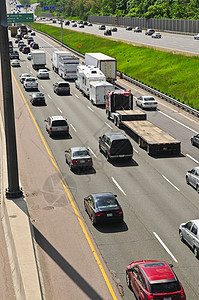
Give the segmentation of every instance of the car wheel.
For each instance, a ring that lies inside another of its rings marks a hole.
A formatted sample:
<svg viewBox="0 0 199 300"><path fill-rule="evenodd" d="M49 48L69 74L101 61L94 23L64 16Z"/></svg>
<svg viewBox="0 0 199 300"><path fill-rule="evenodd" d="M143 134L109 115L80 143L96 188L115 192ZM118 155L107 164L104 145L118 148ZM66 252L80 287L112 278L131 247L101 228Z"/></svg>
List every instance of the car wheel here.
<svg viewBox="0 0 199 300"><path fill-rule="evenodd" d="M187 175L186 178L186 183L189 184L189 179Z"/></svg>
<svg viewBox="0 0 199 300"><path fill-rule="evenodd" d="M129 276L127 271L126 273L126 282L128 287L131 288Z"/></svg>
<svg viewBox="0 0 199 300"><path fill-rule="evenodd" d="M197 258L199 258L199 253L197 247L194 247L193 252L194 252L194 256Z"/></svg>
<svg viewBox="0 0 199 300"><path fill-rule="evenodd" d="M183 243L184 240L183 235L181 230L180 229L179 234L180 239Z"/></svg>

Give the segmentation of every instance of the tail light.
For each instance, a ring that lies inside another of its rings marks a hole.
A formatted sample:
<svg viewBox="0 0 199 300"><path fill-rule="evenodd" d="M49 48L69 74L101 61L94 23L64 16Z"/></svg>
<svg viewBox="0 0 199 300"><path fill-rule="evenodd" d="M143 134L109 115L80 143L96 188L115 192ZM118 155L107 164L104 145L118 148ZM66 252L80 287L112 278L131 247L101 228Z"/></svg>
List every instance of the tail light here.
<svg viewBox="0 0 199 300"><path fill-rule="evenodd" d="M154 299L152 295L148 295L147 298L147 300L154 300Z"/></svg>
<svg viewBox="0 0 199 300"><path fill-rule="evenodd" d="M91 158L87 160L89 161L87 162L92 162L92 158Z"/></svg>
<svg viewBox="0 0 199 300"><path fill-rule="evenodd" d="M50 131L52 131L52 127L50 127Z"/></svg>
<svg viewBox="0 0 199 300"><path fill-rule="evenodd" d="M99 216L103 215L103 212L99 212L94 214L96 215L94 216Z"/></svg>
<svg viewBox="0 0 199 300"><path fill-rule="evenodd" d="M122 210L118 210L114 213L119 214L123 214Z"/></svg>
<svg viewBox="0 0 199 300"><path fill-rule="evenodd" d="M184 290L182 290L181 293L181 298L182 300L186 300L186 296Z"/></svg>
<svg viewBox="0 0 199 300"><path fill-rule="evenodd" d="M89 88L87 88L87 91L89 91Z"/></svg>
<svg viewBox="0 0 199 300"><path fill-rule="evenodd" d="M72 163L77 163L77 160L72 160Z"/></svg>
<svg viewBox="0 0 199 300"><path fill-rule="evenodd" d="M155 104L157 104L157 102L152 103Z"/></svg>
<svg viewBox="0 0 199 300"><path fill-rule="evenodd" d="M57 92L59 89L60 88L57 88Z"/></svg>

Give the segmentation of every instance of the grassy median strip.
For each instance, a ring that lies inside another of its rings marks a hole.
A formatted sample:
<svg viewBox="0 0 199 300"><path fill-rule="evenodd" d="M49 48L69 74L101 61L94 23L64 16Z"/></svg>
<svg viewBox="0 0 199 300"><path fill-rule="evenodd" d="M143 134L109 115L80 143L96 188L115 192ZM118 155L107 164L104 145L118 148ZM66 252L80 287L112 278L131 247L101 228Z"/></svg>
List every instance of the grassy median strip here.
<svg viewBox="0 0 199 300"><path fill-rule="evenodd" d="M126 43L95 36L90 34L80 33L67 29L63 29L63 43L78 51L79 49L77 45L81 44L80 52L84 54L87 52L101 52L117 59L117 69L127 75L153 87L176 98L194 108L199 109L199 56L188 56L155 50L151 48L136 46ZM36 23L32 23L31 27L44 32L61 41L61 32L60 28L48 25Z"/></svg>

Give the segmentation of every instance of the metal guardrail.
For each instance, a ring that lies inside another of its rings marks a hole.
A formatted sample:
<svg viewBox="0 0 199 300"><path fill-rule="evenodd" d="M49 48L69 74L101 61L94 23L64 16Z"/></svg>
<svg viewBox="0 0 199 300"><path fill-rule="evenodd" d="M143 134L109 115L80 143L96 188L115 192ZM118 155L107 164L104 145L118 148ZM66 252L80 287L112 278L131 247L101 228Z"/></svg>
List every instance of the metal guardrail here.
<svg viewBox="0 0 199 300"><path fill-rule="evenodd" d="M125 74L122 73L122 79L124 79L129 82L145 90L174 105L184 110L197 117L199 117L199 110L196 110L183 103L176 99L163 93L156 89L145 84L144 83L130 77ZM56 39L45 33L38 30L34 29L34 31L41 33L54 41L68 50L79 56L84 59L85 57L84 55L73 49L68 46L67 46ZM121 76L121 72L117 71L117 76Z"/></svg>

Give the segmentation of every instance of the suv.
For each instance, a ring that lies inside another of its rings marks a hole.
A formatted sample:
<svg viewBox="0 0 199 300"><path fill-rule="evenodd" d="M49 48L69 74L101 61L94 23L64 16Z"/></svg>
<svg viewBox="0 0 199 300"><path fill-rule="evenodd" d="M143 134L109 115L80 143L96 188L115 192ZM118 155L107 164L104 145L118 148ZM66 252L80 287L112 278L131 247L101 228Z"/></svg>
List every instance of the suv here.
<svg viewBox="0 0 199 300"><path fill-rule="evenodd" d="M23 85L25 89L26 90L30 89L34 89L38 90L38 83L36 78L34 77L26 77L23 83Z"/></svg>
<svg viewBox="0 0 199 300"><path fill-rule="evenodd" d="M109 36L113 35L112 34L112 31L110 30L106 30L105 32L104 30L104 35Z"/></svg>
<svg viewBox="0 0 199 300"><path fill-rule="evenodd" d="M106 26L104 25L100 25L99 28L99 30L106 30Z"/></svg>
<svg viewBox="0 0 199 300"><path fill-rule="evenodd" d="M129 160L131 160L133 155L133 148L128 138L123 134L119 132L109 132L111 133L106 133L101 137L99 137L99 148L100 152L104 152L105 155L108 161L109 161L114 158L125 158Z"/></svg>
<svg viewBox="0 0 199 300"><path fill-rule="evenodd" d="M54 134L69 134L69 126L66 119L62 116L50 116L45 120L46 124L46 130L49 134L49 136L52 136Z"/></svg>
<svg viewBox="0 0 199 300"><path fill-rule="evenodd" d="M156 32L155 31L154 29L147 29L145 33L145 35L151 35Z"/></svg>
<svg viewBox="0 0 199 300"><path fill-rule="evenodd" d="M70 87L69 83L65 82L57 82L53 84L53 89L56 94L70 94Z"/></svg>

